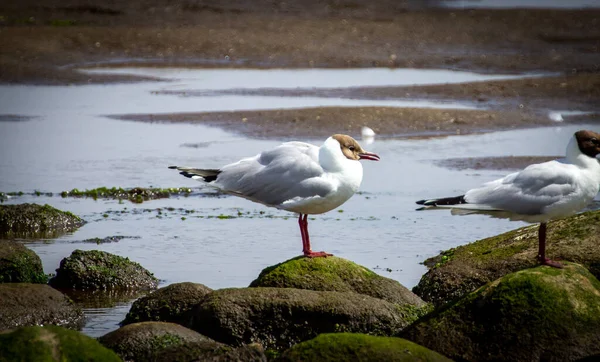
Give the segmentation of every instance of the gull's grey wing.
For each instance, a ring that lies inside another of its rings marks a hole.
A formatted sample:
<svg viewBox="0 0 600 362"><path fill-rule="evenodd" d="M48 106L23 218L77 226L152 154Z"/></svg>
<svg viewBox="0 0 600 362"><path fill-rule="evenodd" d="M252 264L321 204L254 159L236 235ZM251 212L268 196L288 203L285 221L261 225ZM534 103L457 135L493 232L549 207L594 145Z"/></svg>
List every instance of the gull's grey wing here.
<svg viewBox="0 0 600 362"><path fill-rule="evenodd" d="M272 206L279 206L286 201L293 199L320 196L324 196L333 191L336 185L322 178L324 171L318 162L318 147L303 142L288 142L268 151L263 152L257 156L244 159L232 164L222 167L214 185L226 192L241 196L257 202Z"/></svg>
<svg viewBox="0 0 600 362"><path fill-rule="evenodd" d="M511 174L501 179L490 182L479 188L470 190L465 195L465 200L469 203L484 205L499 209L527 215L543 213L544 209L564 200L577 191L578 183L573 172L570 172L573 166L554 161L532 165L519 172Z"/></svg>

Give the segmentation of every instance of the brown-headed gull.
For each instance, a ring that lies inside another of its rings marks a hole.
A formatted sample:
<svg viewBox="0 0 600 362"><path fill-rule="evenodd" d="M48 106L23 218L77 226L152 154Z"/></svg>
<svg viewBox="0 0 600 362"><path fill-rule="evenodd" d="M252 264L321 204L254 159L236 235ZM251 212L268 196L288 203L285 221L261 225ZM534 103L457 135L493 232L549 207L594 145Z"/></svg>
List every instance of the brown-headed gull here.
<svg viewBox="0 0 600 362"><path fill-rule="evenodd" d="M308 257L320 257L332 255L324 252L312 252L308 232L308 214L321 214L336 208L348 200L359 188L363 175L361 159L379 161L379 156L373 153L367 152L351 137L347 135L335 134L327 139L320 147L302 142L288 142L254 156L224 166L219 169L202 169L173 166L168 167L179 170L183 176L202 181L229 194L242 197L268 206L294 212L300 214L298 219L303 245L303 254Z"/></svg>
<svg viewBox="0 0 600 362"><path fill-rule="evenodd" d="M530 222L540 222L538 235L539 243L538 260L542 264L561 268L560 264L545 257L545 251L547 222L554 219L573 215L592 202L600 188L600 134L589 130L581 130L574 134L567 147L565 159L530 165L521 171L507 175L503 178L486 183L480 187L467 191L464 195L435 199L418 200L416 203L428 207L442 207L481 211L495 216Z"/></svg>

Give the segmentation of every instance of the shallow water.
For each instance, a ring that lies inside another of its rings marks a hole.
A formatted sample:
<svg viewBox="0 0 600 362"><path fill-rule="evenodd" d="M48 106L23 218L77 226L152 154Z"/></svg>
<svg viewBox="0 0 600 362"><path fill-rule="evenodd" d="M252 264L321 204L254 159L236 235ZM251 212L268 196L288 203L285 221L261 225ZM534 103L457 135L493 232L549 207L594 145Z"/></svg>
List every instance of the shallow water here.
<svg viewBox="0 0 600 362"><path fill-rule="evenodd" d="M153 186L157 187L188 186L196 188L192 196L149 201L139 205L126 202L27 195L8 199L8 203L36 202L49 204L82 216L88 223L74 233L53 240L26 242L41 257L47 274L54 272L61 260L76 249L98 249L128 257L152 271L161 281L161 285L185 281L199 282L214 288L247 286L263 268L296 256L302 249L295 215L233 197L215 197L211 190L198 189L200 184L165 168L171 164L217 167L279 144L280 140L254 140L206 126L185 124L156 124L120 121L102 116L134 112L171 112L192 107L187 101L145 94L165 84L140 83L124 85L61 87L0 86L0 109L6 114L37 117L26 121L0 123L0 191L41 191L57 193L74 188ZM378 137L368 148L382 157L380 162L364 162L365 175L361 191L340 208L309 221L314 250L324 250L366 266L409 287L414 286L427 269L419 263L442 250L519 227L526 224L489 218L483 215L453 216L447 211L417 212L413 201L427 197L455 195L481 183L505 175L504 171L449 170L435 165L436 160L460 157L523 155L561 155L571 134L581 128L595 128L599 126L560 124L556 127L420 140L397 140ZM97 337L117 328L131 302L119 302L110 308L85 307L89 321L83 332ZM85 239L113 235L138 236L111 243L99 245L79 242ZM306 140L319 144L324 140Z"/></svg>
<svg viewBox="0 0 600 362"><path fill-rule="evenodd" d="M292 89L297 88L332 88L382 86L398 86L472 82L522 78L524 75L504 75L482 74L470 72L436 69L376 68L348 69L322 69L318 68L298 69L196 69L174 68L132 67L123 68L96 68L79 70L85 73L99 74L130 75L176 81L167 89L176 90L182 87L194 89L213 90L270 88Z"/></svg>

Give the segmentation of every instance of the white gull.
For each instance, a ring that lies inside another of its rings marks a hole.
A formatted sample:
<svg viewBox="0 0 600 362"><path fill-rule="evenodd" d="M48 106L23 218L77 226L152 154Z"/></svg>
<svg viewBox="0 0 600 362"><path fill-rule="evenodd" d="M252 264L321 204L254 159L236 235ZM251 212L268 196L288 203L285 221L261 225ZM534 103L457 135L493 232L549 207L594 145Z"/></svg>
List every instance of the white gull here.
<svg viewBox="0 0 600 362"><path fill-rule="evenodd" d="M362 181L363 170L359 160L363 159L379 161L379 156L373 153L366 152L351 136L336 134L327 139L320 147L302 142L286 142L272 149L217 169L203 169L174 166L168 168L179 170L183 176L202 181L229 194L242 197L265 205L297 213L303 244L303 254L308 257L319 257L332 255L324 252L312 252L308 231L308 214L321 214L336 208L348 200L358 189Z"/></svg>
<svg viewBox="0 0 600 362"><path fill-rule="evenodd" d="M523 170L484 184L480 187L467 191L464 195L435 199L420 200L416 203L428 207L440 207L482 211L494 216L529 222L540 222L538 237L539 246L538 259L542 264L558 267L562 265L547 258L545 254L546 232L547 224L550 220L575 214L591 202L598 193L600 188L600 134L589 130L581 130L574 134L567 147L565 159L530 165Z"/></svg>

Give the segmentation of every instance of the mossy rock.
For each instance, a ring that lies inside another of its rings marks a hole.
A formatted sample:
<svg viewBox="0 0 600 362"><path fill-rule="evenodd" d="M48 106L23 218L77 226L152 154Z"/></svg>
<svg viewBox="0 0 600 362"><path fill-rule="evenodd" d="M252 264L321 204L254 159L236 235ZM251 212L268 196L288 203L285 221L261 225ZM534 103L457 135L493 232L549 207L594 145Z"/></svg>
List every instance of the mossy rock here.
<svg viewBox="0 0 600 362"><path fill-rule="evenodd" d="M259 342L265 349L284 350L297 343L314 338L320 333L343 332L355 332L379 335L394 335L425 312L421 309L411 306L401 306L376 298L351 292L316 291L288 288L241 288L217 290L207 295L204 300L189 313L189 319L185 325L217 341L235 346Z"/></svg>
<svg viewBox="0 0 600 362"><path fill-rule="evenodd" d="M414 292L426 301L438 306L461 297L489 282L516 271L537 266L536 258L538 247L538 225L532 225L451 249L425 262L432 267L421 279L418 285L413 288ZM592 211L548 223L547 240L547 256L554 260L572 261L586 266L593 275L600 279L600 217L600 211Z"/></svg>
<svg viewBox="0 0 600 362"><path fill-rule="evenodd" d="M44 274L41 260L37 254L23 245L17 242L9 240L0 240L0 283L47 283L47 276Z"/></svg>
<svg viewBox="0 0 600 362"><path fill-rule="evenodd" d="M451 360L433 351L402 338L373 336L364 334L346 333L337 333L333 334L322 334L311 340L298 344L286 351L274 361L283 362L309 361L314 362L345 361L358 361L415 362L419 361L428 362L450 362Z"/></svg>
<svg viewBox="0 0 600 362"><path fill-rule="evenodd" d="M61 261L59 269L56 270L56 276L49 280L51 285L57 288L88 290L95 290L99 289L106 290L115 289L148 290L155 289L158 284L158 279L151 273L136 262L131 261L127 258L101 251L95 250L88 251L78 250L74 250L71 255Z"/></svg>
<svg viewBox="0 0 600 362"><path fill-rule="evenodd" d="M43 362L91 362L95 361L102 362L122 361L114 352L104 347L96 340L78 332L55 326L33 326L31 327L23 327L15 330L0 332L0 361L12 362L20 361Z"/></svg>
<svg viewBox="0 0 600 362"><path fill-rule="evenodd" d="M487 284L456 302L426 316L402 332L400 336L457 360L474 361L563 361L572 360L600 353L600 282L586 269L580 265L568 263L563 270L542 266L513 273Z"/></svg>
<svg viewBox="0 0 600 362"><path fill-rule="evenodd" d="M202 301L206 295L212 291L209 287L198 283L185 282L181 283L176 283L159 289L135 301L122 324L123 325L145 321L163 321L167 322L180 323L184 321L184 315L196 305Z"/></svg>
<svg viewBox="0 0 600 362"><path fill-rule="evenodd" d="M39 238L56 237L65 233L74 231L86 222L72 213L59 210L49 205L27 204L9 205L0 205L0 235L11 238L16 237L32 237Z"/></svg>
<svg viewBox="0 0 600 362"><path fill-rule="evenodd" d="M420 298L396 281L379 275L365 267L348 260L336 257L316 258L297 257L281 263L264 269L256 280L251 283L249 287L267 287L304 289L322 291L354 292L382 299L392 303L407 304L422 307L425 303Z"/></svg>
<svg viewBox="0 0 600 362"><path fill-rule="evenodd" d="M135 361L146 362L154 359L156 354L167 348L193 342L210 342L217 343L196 332L177 324L162 322L143 322L132 324L122 327L99 338L98 341L106 347L114 351L122 358L127 361Z"/></svg>
<svg viewBox="0 0 600 362"><path fill-rule="evenodd" d="M23 326L46 325L58 325L73 329L79 329L83 326L84 320L84 315L80 308L76 307L70 299L65 295L47 285L39 284L15 283L5 283L0 285L0 330L10 329Z"/></svg>
<svg viewBox="0 0 600 362"><path fill-rule="evenodd" d="M150 361L155 362L171 361L184 362L210 361L214 362L221 361L227 361L262 362L266 362L267 358L261 346L257 344L246 345L238 347L233 347L212 341L206 341L204 342L193 342L167 348L156 354Z"/></svg>

